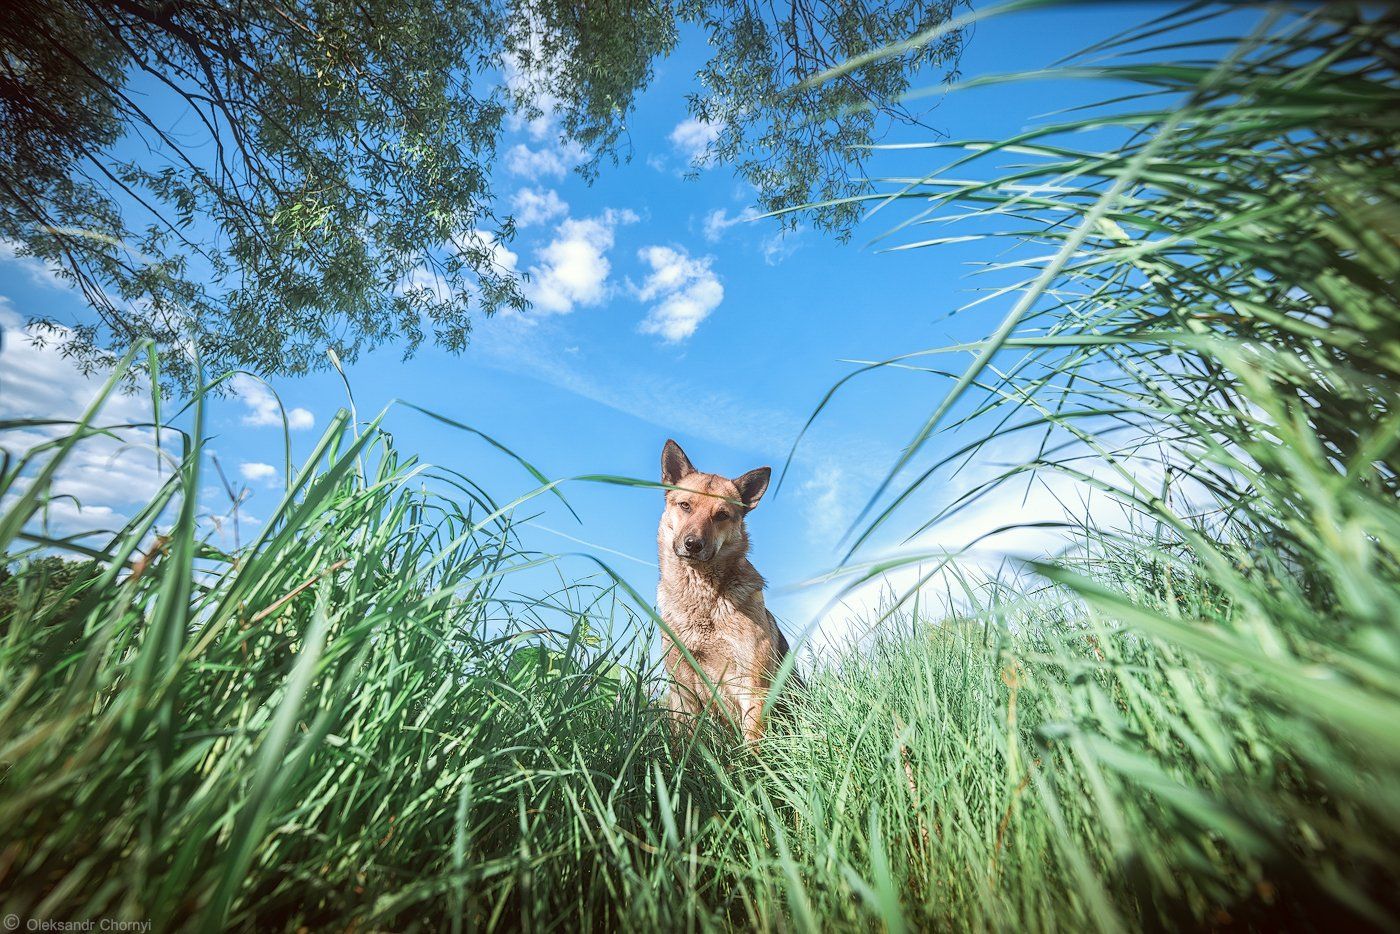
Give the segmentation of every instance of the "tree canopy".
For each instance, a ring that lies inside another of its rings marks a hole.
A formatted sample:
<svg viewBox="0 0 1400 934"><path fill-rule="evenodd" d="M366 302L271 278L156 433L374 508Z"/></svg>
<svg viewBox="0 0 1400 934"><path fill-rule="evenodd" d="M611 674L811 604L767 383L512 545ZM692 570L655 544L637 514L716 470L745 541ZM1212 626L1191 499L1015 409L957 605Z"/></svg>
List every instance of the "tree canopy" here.
<svg viewBox="0 0 1400 934"><path fill-rule="evenodd" d="M963 42L956 29L815 84L808 79L856 56L947 24L961 0L799 0L789 5L709 0L571 2L540 0L34 0L13 7L0 25L0 236L11 248L44 261L80 288L98 314L84 322L35 321L73 358L90 369L143 339L168 349L164 369L184 385L193 379L193 348L210 368L242 367L266 374L296 374L317 366L330 346L343 358L394 340L410 352L428 336L452 351L467 345L473 314L527 306L516 274L498 263L498 244L514 236L513 221L492 184L498 143L511 118L550 116L559 133L585 154L577 170L592 178L606 162L627 158L627 121L658 60L675 50L682 28L702 30L712 49L687 106L712 139L705 156L755 185L759 207L770 210L859 194L865 184L851 166L892 120L917 120L898 101L920 68L953 74ZM842 234L856 216L850 203L817 207L807 216L815 226ZM429 264L442 289L413 287L413 273Z"/></svg>

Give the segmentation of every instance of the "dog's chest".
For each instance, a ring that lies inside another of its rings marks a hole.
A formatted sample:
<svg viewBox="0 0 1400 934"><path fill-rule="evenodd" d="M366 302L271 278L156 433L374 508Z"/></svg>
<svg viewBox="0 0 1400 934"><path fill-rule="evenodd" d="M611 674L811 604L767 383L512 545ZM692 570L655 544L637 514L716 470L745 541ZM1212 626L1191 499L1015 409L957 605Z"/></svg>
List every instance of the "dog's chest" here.
<svg viewBox="0 0 1400 934"><path fill-rule="evenodd" d="M724 625L743 613L741 605L746 594L740 594L738 599L733 595L707 588L681 585L675 586L663 586L658 589L658 604L664 619L668 622L696 629L706 629Z"/></svg>
<svg viewBox="0 0 1400 934"><path fill-rule="evenodd" d="M658 606L662 618L677 638L693 652L702 653L749 654L760 644L767 640L766 626L767 614L756 594L756 589L744 588L729 592L699 587L662 587L658 590Z"/></svg>

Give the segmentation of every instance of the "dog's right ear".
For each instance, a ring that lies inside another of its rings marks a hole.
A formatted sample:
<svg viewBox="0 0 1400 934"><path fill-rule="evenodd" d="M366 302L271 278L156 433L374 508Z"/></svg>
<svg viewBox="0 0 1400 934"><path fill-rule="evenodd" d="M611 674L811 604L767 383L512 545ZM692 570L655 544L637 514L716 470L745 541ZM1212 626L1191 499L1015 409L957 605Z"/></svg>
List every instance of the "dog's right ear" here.
<svg viewBox="0 0 1400 934"><path fill-rule="evenodd" d="M673 440L668 440L663 449L661 464L662 482L669 485L675 485L684 477L696 471L680 446Z"/></svg>

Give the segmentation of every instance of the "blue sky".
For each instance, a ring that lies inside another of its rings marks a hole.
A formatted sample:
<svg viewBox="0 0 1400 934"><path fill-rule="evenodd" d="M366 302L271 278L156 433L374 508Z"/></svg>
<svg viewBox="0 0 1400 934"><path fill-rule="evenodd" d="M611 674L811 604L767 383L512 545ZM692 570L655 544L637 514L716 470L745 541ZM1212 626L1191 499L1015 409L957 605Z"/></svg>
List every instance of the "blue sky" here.
<svg viewBox="0 0 1400 934"><path fill-rule="evenodd" d="M771 220L748 221L753 194L722 165L682 178L707 130L686 117L684 99L705 49L694 35L663 63L630 123L634 158L588 185L567 170L578 154L555 139L547 122L517 127L502 147L496 185L516 205L520 234L499 253L501 262L531 274L532 312L477 320L473 345L456 357L427 346L406 362L397 348L382 348L348 368L361 417L406 399L495 436L555 478L598 473L655 478L663 441L677 438L700 469L735 475L762 464L781 466L800 428L829 387L852 368L841 360L880 358L983 336L1006 310L1004 303L948 318L971 298L970 263L990 258L978 243L883 255L865 244L898 220L898 213L876 215L847 244L807 229L782 238ZM771 582L770 605L800 631L830 591L793 588L835 563L839 538L918 425L948 388L946 380L889 373L863 378L839 396L798 449L792 472L750 518L754 563ZM564 489L583 523L543 498L533 501L524 539L542 551L595 550L644 593L652 593L659 492L573 483ZM1164 11L1158 4L1099 4L995 18L978 24L963 60L964 75L1032 70ZM956 138L1002 138L1055 110L1107 96L1102 85L1041 81L952 93L928 116L929 123ZM246 510L253 518L274 504L281 479L281 432L259 387L248 383L241 398L221 401L213 414L214 446L226 471L253 491ZM504 502L535 485L525 472L480 441L405 409L388 417L399 446L469 475ZM36 350L9 332L0 362L0 415L69 415L91 387L52 351ZM130 508L153 481L147 461L123 451L94 453L85 476L72 479L87 512L68 521L103 521ZM34 264L11 257L0 263L0 323L11 333L30 313L86 321L83 303ZM271 382L294 415L293 450L305 453L346 397L338 375L322 373ZM1032 516L1037 506L1011 496L944 531L949 543L985 528ZM927 172L948 157L936 151L875 154L868 166L877 176ZM951 485L931 489L901 528L956 494ZM891 142L927 140L928 132L909 128L892 131ZM1011 552L1044 546L1023 538L1000 545ZM140 400L121 400L117 408L135 413Z"/></svg>

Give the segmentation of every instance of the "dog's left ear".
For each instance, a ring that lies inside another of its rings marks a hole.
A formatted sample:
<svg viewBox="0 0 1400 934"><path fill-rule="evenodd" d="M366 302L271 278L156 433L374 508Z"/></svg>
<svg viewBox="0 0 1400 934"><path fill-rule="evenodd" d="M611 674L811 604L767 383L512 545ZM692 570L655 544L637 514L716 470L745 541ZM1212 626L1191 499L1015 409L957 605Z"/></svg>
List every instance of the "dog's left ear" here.
<svg viewBox="0 0 1400 934"><path fill-rule="evenodd" d="M737 478L733 481L738 489L741 501L748 511L754 509L766 491L771 478L771 468L766 466L752 470Z"/></svg>

